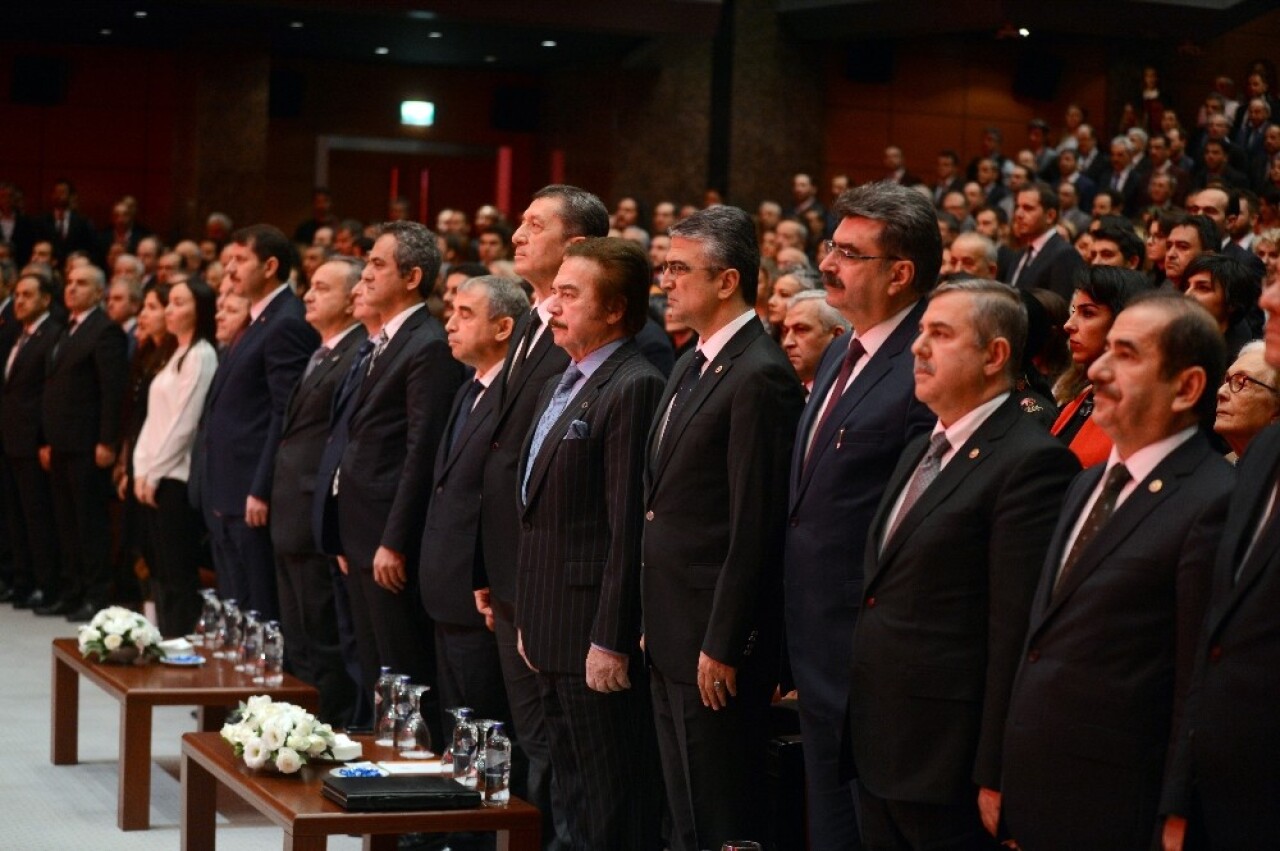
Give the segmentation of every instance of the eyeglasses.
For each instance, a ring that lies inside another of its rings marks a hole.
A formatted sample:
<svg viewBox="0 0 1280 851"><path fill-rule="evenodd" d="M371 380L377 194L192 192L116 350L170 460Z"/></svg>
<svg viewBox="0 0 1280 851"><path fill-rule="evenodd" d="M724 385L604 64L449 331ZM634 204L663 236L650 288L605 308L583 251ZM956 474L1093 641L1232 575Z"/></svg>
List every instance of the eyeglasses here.
<svg viewBox="0 0 1280 851"><path fill-rule="evenodd" d="M674 277L681 278L689 274L694 271L706 271L713 274L723 271L723 267L709 266L711 267L693 267L678 261L661 263L657 268L660 274L664 277L669 274Z"/></svg>
<svg viewBox="0 0 1280 851"><path fill-rule="evenodd" d="M1239 372L1232 374L1228 374L1224 379L1224 383L1228 385L1232 393L1241 393L1249 382L1264 388L1274 394L1280 395L1280 389L1264 383L1243 372Z"/></svg>
<svg viewBox="0 0 1280 851"><path fill-rule="evenodd" d="M898 256L883 255L883 256L857 254L853 251L837 244L832 240L823 240L822 247L826 254L836 253L838 257L851 261L864 261L883 260L896 261L904 259Z"/></svg>

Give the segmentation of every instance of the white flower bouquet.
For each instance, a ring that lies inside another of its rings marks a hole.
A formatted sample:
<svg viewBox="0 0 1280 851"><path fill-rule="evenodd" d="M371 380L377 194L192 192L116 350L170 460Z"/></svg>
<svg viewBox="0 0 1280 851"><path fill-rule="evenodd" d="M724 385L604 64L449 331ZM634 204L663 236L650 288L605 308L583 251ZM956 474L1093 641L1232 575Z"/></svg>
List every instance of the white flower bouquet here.
<svg viewBox="0 0 1280 851"><path fill-rule="evenodd" d="M144 616L125 607L113 606L99 611L88 624L80 626L78 632L78 645L82 656L97 655L99 661L116 661L144 664L152 658L162 658L165 654L159 645L162 637L158 629Z"/></svg>
<svg viewBox="0 0 1280 851"><path fill-rule="evenodd" d="M295 774L308 759L333 758L334 734L329 724L318 723L312 714L293 704L273 702L268 695L252 696L243 703L221 730L221 735L233 748L237 757L242 757L247 767L257 770L270 765L283 774Z"/></svg>

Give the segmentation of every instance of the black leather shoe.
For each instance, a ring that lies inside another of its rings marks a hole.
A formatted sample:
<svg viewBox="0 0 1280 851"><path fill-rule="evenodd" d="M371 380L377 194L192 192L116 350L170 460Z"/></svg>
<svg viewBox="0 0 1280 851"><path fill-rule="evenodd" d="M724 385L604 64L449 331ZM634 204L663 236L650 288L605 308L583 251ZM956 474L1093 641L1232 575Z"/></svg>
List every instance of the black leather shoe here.
<svg viewBox="0 0 1280 851"><path fill-rule="evenodd" d="M39 590L35 590L24 596L17 597L13 604L15 609L32 609L44 606L46 601L43 591Z"/></svg>
<svg viewBox="0 0 1280 851"><path fill-rule="evenodd" d="M59 599L47 605L39 606L34 608L34 613L38 616L65 616L76 610L78 606L75 602L67 599Z"/></svg>
<svg viewBox="0 0 1280 851"><path fill-rule="evenodd" d="M20 598L19 597L19 593L11 587L7 587L0 591L0 603L8 603Z"/></svg>
<svg viewBox="0 0 1280 851"><path fill-rule="evenodd" d="M89 602L85 602L70 612L66 616L66 620L70 622L89 622L102 607Z"/></svg>

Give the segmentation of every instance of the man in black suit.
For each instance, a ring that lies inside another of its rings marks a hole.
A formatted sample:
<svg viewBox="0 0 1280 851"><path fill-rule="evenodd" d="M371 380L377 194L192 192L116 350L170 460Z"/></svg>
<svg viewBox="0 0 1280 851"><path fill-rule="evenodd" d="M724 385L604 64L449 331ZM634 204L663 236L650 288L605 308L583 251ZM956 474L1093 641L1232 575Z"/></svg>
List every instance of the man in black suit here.
<svg viewBox="0 0 1280 851"><path fill-rule="evenodd" d="M514 618L517 552L521 531L517 469L522 442L533 422L538 394L549 379L564 372L569 356L555 346L546 325L550 317L546 304L552 283L568 246L588 238L606 236L609 228L609 213L597 196L571 185L550 185L536 192L513 237L515 271L534 289L533 308L518 321L497 384L497 396L489 452L485 461L481 522L482 558L475 582L477 607L493 616L505 683L515 726L516 760L513 767L513 792L539 807L543 815L545 844L568 845L567 828L559 817L567 807L552 781L549 747L536 680L518 654Z"/></svg>
<svg viewBox="0 0 1280 851"><path fill-rule="evenodd" d="M249 323L226 348L208 394L201 430L201 453L206 462L199 473L200 500L207 518L211 517L210 537L220 596L238 600L243 610L256 610L271 619L278 613L275 561L268 524L275 459L288 401L320 339L305 321L303 305L286 284L294 261L294 249L282 232L269 225L256 225L237 231L226 251L229 256L225 271L235 294L250 301Z"/></svg>
<svg viewBox="0 0 1280 851"><path fill-rule="evenodd" d="M1226 523L1213 564L1208 612L1195 653L1193 676L1159 811L1168 815L1163 835L1165 849L1247 849L1280 847L1280 825L1275 818L1273 803L1280 798L1280 730L1275 722L1280 710L1280 682L1272 675L1280 661L1280 635L1275 614L1280 606L1280 525L1275 507L1280 460L1280 427L1272 426L1255 438L1239 465L1239 482L1231 496ZM1280 287L1273 278L1264 289L1259 305L1268 314L1266 360L1274 368L1280 364Z"/></svg>
<svg viewBox="0 0 1280 851"><path fill-rule="evenodd" d="M963 192L964 182L964 175L959 171L958 154L952 149L944 149L937 154L936 176L931 191L933 204L936 209L943 210L943 202L948 194L954 192Z"/></svg>
<svg viewBox="0 0 1280 851"><path fill-rule="evenodd" d="M1074 275L1085 263L1072 246L1057 233L1056 227L1059 210L1057 193L1046 184L1036 183L1017 193L1012 228L1014 237L1023 245L1023 250L1012 259L1009 283L1021 289L1049 289L1069 300L1074 290Z"/></svg>
<svg viewBox="0 0 1280 851"><path fill-rule="evenodd" d="M365 374L352 400L346 444L334 476L316 483L335 499L340 558L346 576L362 673L361 688L371 693L381 665L410 676L414 683L433 683L435 670L430 627L420 599L417 567L424 520L428 505L430 471L448 416L451 400L463 377L463 368L450 355L443 328L427 310L422 297L437 277L441 260L435 235L419 223L404 221L383 224L361 277L359 298L379 316L381 327L363 370ZM437 730L437 719L426 719Z"/></svg>
<svg viewBox="0 0 1280 851"><path fill-rule="evenodd" d="M72 183L65 179L59 179L54 184L51 195L51 210L38 221L43 237L52 243L57 261L65 260L71 253L78 251L87 252L96 264L102 262L98 249L98 243L95 231L89 220L75 209L76 192Z"/></svg>
<svg viewBox="0 0 1280 851"><path fill-rule="evenodd" d="M781 645L781 565L787 502L787 472L804 394L789 363L753 313L759 256L754 227L746 212L726 205L701 210L673 226L662 283L672 315L699 333L698 347L678 362L659 405L649 439L645 484L643 599L646 644L661 758L673 825L670 840L672 851L697 851L740 836L763 836L763 785L767 706L778 682Z"/></svg>
<svg viewBox="0 0 1280 851"><path fill-rule="evenodd" d="M344 669L335 605L331 558L317 551L311 514L320 457L330 433L330 415L334 394L350 368L360 343L366 339L353 315L353 290L363 270L364 263L340 256L316 269L304 299L306 320L322 339L288 401L272 480L270 528L275 554L281 625L294 675L316 687L320 694L320 718L340 726L348 721L355 701L355 684Z"/></svg>
<svg viewBox="0 0 1280 851"><path fill-rule="evenodd" d="M12 301L15 319L22 331L19 339L4 347L4 382L0 402L0 434L9 470L3 480L6 486L4 508L14 561L14 608L39 608L58 599L59 584L58 547L49 474L40 464L39 449L44 444L42 404L48 360L64 328L49 312L55 293L52 279L40 272L29 272L16 281Z"/></svg>
<svg viewBox="0 0 1280 851"><path fill-rule="evenodd" d="M103 272L95 266L81 265L69 271L63 294L70 321L52 353L42 403L44 443L39 451L41 465L49 472L54 496L54 513L61 550L62 572L60 584L61 598L34 610L41 615L65 614L69 620L89 620L106 602L111 578L107 502L110 492L110 472L119 448L120 407L127 375L125 335L100 307L105 282Z"/></svg>
<svg viewBox="0 0 1280 851"><path fill-rule="evenodd" d="M20 211L16 202L17 188L9 181L0 181L0 241L10 244L12 258L16 267L21 268L26 265L30 258L32 249L40 234L41 230L37 222Z"/></svg>
<svg viewBox="0 0 1280 851"><path fill-rule="evenodd" d="M1028 319L1018 295L997 282L966 279L941 285L933 292L914 345L916 394L939 418L931 436L920 436L902 453L868 534L862 608L854 633L849 742L857 774L864 846L876 849L967 849L989 847L994 841L984 834L978 811L998 801L1005 713L1039 569L1067 484L1080 467L1074 456L1022 410L1012 388L1021 368Z"/></svg>
<svg viewBox="0 0 1280 851"><path fill-rule="evenodd" d="M639 640L641 632L640 588L643 481L646 437L665 382L633 340L646 321L650 270L645 252L627 240L602 238L569 246L548 300L554 342L570 356L570 366L542 389L534 425L524 443L520 468L522 533L518 555L516 617L523 656L536 674L550 741L553 771L570 806L565 814L574 848L647 850L657 848L660 804L652 714Z"/></svg>
<svg viewBox="0 0 1280 851"><path fill-rule="evenodd" d="M855 848L859 842L854 789L840 779L839 752L850 685L851 644L831 637L851 635L858 615L867 531L889 477L908 441L931 428L937 418L915 398L911 344L925 306L922 297L932 289L941 260L941 245L933 212L916 191L879 182L861 186L843 195L834 208L842 220L821 266L828 300L853 326L853 335L839 338L827 349L799 428L791 464L789 525L786 531L785 588L787 647L797 690L804 747L810 841L819 848Z"/></svg>
<svg viewBox="0 0 1280 851"><path fill-rule="evenodd" d="M1113 212L1132 218L1138 214L1137 199L1145 178L1132 161L1136 152L1128 136L1120 135L1112 139L1110 147L1110 157L1111 171L1098 183L1099 189L1108 189L1118 194L1122 200L1122 208Z"/></svg>
<svg viewBox="0 0 1280 851"><path fill-rule="evenodd" d="M433 623L440 698L443 707L470 706L478 717L510 721L510 713L492 620L477 612L472 586L481 545L479 533L483 472L491 438L498 396L496 383L516 322L528 312L529 300L515 280L486 275L466 280L456 288L446 332L453 357L474 370L473 377L458 389L435 460L431 496L423 531L419 569L422 604ZM452 726L445 718L446 738Z"/></svg>
<svg viewBox="0 0 1280 851"><path fill-rule="evenodd" d="M1154 293L1134 301L1119 314L1108 334L1108 350L1088 369L1095 391L1094 419L1114 444L1109 460L1079 476L1070 489L1049 549L1032 607L1026 647L1012 693L1004 741L1003 812L1010 836L1028 849L1150 848L1157 834L1161 780L1180 717L1208 595L1212 555L1221 533L1235 472L1199 428L1211 424L1216 406L1213 384L1226 367L1226 350L1215 324L1204 310L1173 293Z"/></svg>

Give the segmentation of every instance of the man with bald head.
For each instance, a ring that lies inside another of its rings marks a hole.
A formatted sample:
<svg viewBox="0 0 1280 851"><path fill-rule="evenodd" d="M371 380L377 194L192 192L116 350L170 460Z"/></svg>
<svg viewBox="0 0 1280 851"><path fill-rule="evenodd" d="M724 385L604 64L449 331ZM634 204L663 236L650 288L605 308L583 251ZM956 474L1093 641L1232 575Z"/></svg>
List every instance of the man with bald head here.
<svg viewBox="0 0 1280 851"><path fill-rule="evenodd" d="M984 279L993 279L997 277L998 252L995 243L980 233L961 233L951 245L952 264L956 271L972 277Z"/></svg>

